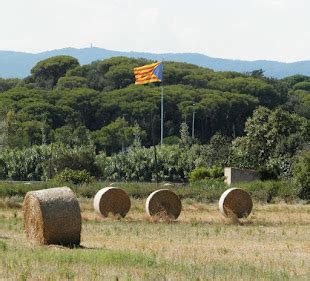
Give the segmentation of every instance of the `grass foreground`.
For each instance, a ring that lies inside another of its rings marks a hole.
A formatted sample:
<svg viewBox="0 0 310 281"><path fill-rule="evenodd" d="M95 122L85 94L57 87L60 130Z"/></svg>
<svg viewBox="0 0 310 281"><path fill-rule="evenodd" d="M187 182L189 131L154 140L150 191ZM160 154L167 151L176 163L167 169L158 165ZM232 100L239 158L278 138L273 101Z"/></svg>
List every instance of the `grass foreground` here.
<svg viewBox="0 0 310 281"><path fill-rule="evenodd" d="M91 199L79 198L83 218L81 247L72 249L56 246L34 246L25 239L22 223L21 197L0 198L0 280L164 280L310 280L310 206L301 204L255 204L253 211L249 218L237 224L220 216L216 203L207 204L188 199L183 200L183 210L178 220L174 222L148 218L144 211L144 199L132 199L132 208L125 219L110 218L104 219L94 213Z"/></svg>

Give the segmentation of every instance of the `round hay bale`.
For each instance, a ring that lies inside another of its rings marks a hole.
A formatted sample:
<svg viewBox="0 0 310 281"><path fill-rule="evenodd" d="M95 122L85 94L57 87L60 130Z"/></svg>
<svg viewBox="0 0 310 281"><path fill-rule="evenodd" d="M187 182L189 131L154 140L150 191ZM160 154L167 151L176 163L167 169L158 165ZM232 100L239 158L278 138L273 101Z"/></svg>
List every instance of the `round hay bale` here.
<svg viewBox="0 0 310 281"><path fill-rule="evenodd" d="M118 215L122 215L120 216L125 217L128 212L129 211L131 206L131 202L129 197L127 193L122 189L115 187L107 187L98 191L94 198L94 208L98 214L102 215L104 217L108 217L109 214Z"/></svg>
<svg viewBox="0 0 310 281"><path fill-rule="evenodd" d="M168 182L169 183L165 183L162 185L166 188L174 187L174 185L173 184Z"/></svg>
<svg viewBox="0 0 310 281"><path fill-rule="evenodd" d="M253 207L253 203L251 197L248 192L238 188L230 188L224 192L220 198L219 203L219 208L221 213L226 217L230 217L235 216L238 218L243 218L248 216L251 212Z"/></svg>
<svg viewBox="0 0 310 281"><path fill-rule="evenodd" d="M167 189L161 189L155 191L148 196L145 207L146 211L149 216L163 216L163 215L167 216L171 218L177 219L181 213L182 207L181 201L177 195L173 192Z"/></svg>
<svg viewBox="0 0 310 281"><path fill-rule="evenodd" d="M53 188L27 192L23 204L23 219L25 232L28 239L36 242L41 245L46 244L57 244L67 246L80 245L81 221L81 216L79 204L75 195L71 189L67 187L60 187L58 188Z"/></svg>

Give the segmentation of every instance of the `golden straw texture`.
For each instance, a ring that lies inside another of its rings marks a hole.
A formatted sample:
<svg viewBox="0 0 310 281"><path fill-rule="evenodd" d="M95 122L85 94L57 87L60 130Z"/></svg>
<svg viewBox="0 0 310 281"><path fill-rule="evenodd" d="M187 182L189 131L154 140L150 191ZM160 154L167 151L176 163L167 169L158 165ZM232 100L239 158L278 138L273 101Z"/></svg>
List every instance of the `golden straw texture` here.
<svg viewBox="0 0 310 281"><path fill-rule="evenodd" d="M235 216L238 218L243 218L248 216L251 212L253 207L253 203L251 197L248 192L238 188L230 188L223 193L219 201L219 208L221 213L226 217Z"/></svg>
<svg viewBox="0 0 310 281"><path fill-rule="evenodd" d="M81 224L81 216L79 204L75 195L69 187L61 187L59 188L54 188L28 192L25 197L23 204L23 217L25 233L28 239L42 245L45 244L57 244L67 246L78 245L80 244Z"/></svg>
<svg viewBox="0 0 310 281"><path fill-rule="evenodd" d="M177 219L181 213L182 207L181 201L177 195L173 192L167 189L161 189L151 193L147 199L145 207L146 209L147 214L151 216L167 216L171 218Z"/></svg>
<svg viewBox="0 0 310 281"><path fill-rule="evenodd" d="M94 208L98 214L103 215L101 216L106 217L110 214L115 215L119 215L123 217L125 217L128 212L129 211L131 206L131 202L129 197L127 193L123 190L119 188L115 187L107 187L98 191L94 198Z"/></svg>

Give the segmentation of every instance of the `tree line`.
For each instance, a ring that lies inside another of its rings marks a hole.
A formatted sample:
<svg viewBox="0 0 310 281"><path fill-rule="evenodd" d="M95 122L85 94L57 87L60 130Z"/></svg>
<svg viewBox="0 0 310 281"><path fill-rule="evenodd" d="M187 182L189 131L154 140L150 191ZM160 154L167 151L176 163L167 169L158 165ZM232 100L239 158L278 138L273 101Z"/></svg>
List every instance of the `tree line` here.
<svg viewBox="0 0 310 281"><path fill-rule="evenodd" d="M104 154L109 157L121 152L129 154L129 148L136 143L147 149L160 141L160 89L158 83L135 86L132 68L153 62L143 59L116 57L81 66L74 57L64 56L56 56L42 61L33 67L29 76L23 79L0 79L0 142L2 153L9 150L23 150L36 146L60 144L72 149L76 147L93 147L96 155ZM310 99L310 76L296 75L279 80L265 77L263 71L259 70L248 73L226 72L216 72L210 69L184 63L165 62L163 78L164 90L164 144L171 147L179 146L185 139L180 132L183 123L188 127L188 144L208 147L215 137L220 137L224 148L214 148L227 153L219 156L229 162L212 163L212 165L221 165L228 164L244 167L269 169L269 173L284 176L299 149L305 149L309 140ZM194 139L189 138L194 112L195 116Z"/></svg>
<svg viewBox="0 0 310 281"><path fill-rule="evenodd" d="M111 153L121 150L121 144L110 142L103 136L108 129L111 133L112 126L118 132L118 125L131 131L140 128L143 144L148 146L159 141L160 91L157 83L143 86L134 86L133 68L151 62L146 60L118 57L80 66L77 60L71 57L59 56L42 61L32 68L30 76L22 80L14 79L0 79L0 99L2 124L6 124L9 140L7 144L11 147L23 147L44 142L50 143L62 138L61 134L76 134L83 130L93 138L99 147L104 147ZM289 112L295 112L301 116L308 118L310 105L307 84L310 78L302 75L279 80L264 77L262 72L256 71L244 74L233 72L215 72L209 69L183 63L165 62L164 73L165 100L164 131L168 143L179 137L180 124L185 121L191 128L193 110L195 113L195 136L200 143L205 144L217 132L233 138L244 134L244 126L247 119L258 106L264 106L270 109L280 107ZM128 145L128 134L124 133L122 142Z"/></svg>

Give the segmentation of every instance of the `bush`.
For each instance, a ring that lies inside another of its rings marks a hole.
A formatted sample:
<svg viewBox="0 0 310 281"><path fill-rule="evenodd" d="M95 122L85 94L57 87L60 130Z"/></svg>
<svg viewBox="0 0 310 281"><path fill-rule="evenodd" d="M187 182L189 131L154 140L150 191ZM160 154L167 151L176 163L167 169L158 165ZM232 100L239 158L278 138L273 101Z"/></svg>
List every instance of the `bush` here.
<svg viewBox="0 0 310 281"><path fill-rule="evenodd" d="M67 182L65 183L80 184L85 184L93 182L95 179L95 177L91 176L89 172L85 170L74 170L66 168L66 169L61 172L55 176L54 181L57 183L62 183Z"/></svg>
<svg viewBox="0 0 310 281"><path fill-rule="evenodd" d="M7 171L5 162L1 159L0 160L0 179L2 180L7 178Z"/></svg>
<svg viewBox="0 0 310 281"><path fill-rule="evenodd" d="M294 85L293 88L295 90L301 90L310 91L310 82L304 81L305 82L300 82Z"/></svg>
<svg viewBox="0 0 310 281"><path fill-rule="evenodd" d="M222 181L224 180L224 173L223 168L219 167L213 167L209 168L203 167L198 167L191 171L191 172L189 176L189 181L192 183L198 181L200 181L206 179L216 179Z"/></svg>
<svg viewBox="0 0 310 281"><path fill-rule="evenodd" d="M293 171L293 178L296 185L298 186L299 190L299 196L300 198L309 200L310 198L310 152L302 152L298 157L294 166Z"/></svg>
<svg viewBox="0 0 310 281"><path fill-rule="evenodd" d="M290 202L298 199L299 188L291 182L287 181L266 181L264 182L259 181L255 182L243 183L233 185L247 190L255 201L268 202L273 202L280 199ZM174 184L174 186L169 188L177 194L182 199L193 199L202 202L213 202L218 201L222 193L229 187L224 182L212 179L206 179L189 184ZM16 183L0 182L0 198L16 196L22 197L29 191L55 187L55 181L48 181L50 182ZM122 188L127 192L130 197L144 199L152 192L157 189L162 187L161 185L157 186L155 183L137 182L115 182L115 186ZM67 182L60 182L57 184L68 184L77 195L79 197L93 198L100 188L111 185L109 182L94 182L75 185Z"/></svg>
<svg viewBox="0 0 310 281"><path fill-rule="evenodd" d="M0 197L4 198L7 197L20 196L22 197L29 191L44 189L49 188L54 186L49 182L37 182L33 183L29 182L26 183L22 182L16 183L15 181L14 183L10 182L0 182Z"/></svg>
<svg viewBox="0 0 310 281"><path fill-rule="evenodd" d="M277 172L275 168L263 167L265 166L258 168L258 172L261 180L263 181L270 180L276 180L278 177L278 170Z"/></svg>
<svg viewBox="0 0 310 281"><path fill-rule="evenodd" d="M108 157L104 154L97 155L95 163L97 168L101 174L101 179L115 181L156 181L156 167L158 172L159 180L164 181L183 182L187 180L189 173L197 166L203 166L205 157L203 153L203 146L199 145L194 145L190 148L184 149L177 145L164 145L156 147L157 155L157 167L156 166L154 152L154 147L149 148L137 146L133 146L128 149L128 151L114 154L110 157Z"/></svg>
<svg viewBox="0 0 310 281"><path fill-rule="evenodd" d="M34 181L45 180L53 177L53 176L66 168L69 168L73 170L88 170L91 172L95 172L95 149L92 145L86 146L80 146L70 147L60 143L55 144L36 146L20 149L8 149L3 151L0 155L0 179L10 179L15 180Z"/></svg>
<svg viewBox="0 0 310 281"><path fill-rule="evenodd" d="M190 188L186 188L188 189L182 193L182 198L190 198L203 202L211 202L218 201L223 192L227 189L228 189L228 187L224 181L216 179L206 179L198 181L197 181L190 184Z"/></svg>
<svg viewBox="0 0 310 281"><path fill-rule="evenodd" d="M210 176L209 169L205 167L200 167L196 168L190 173L189 180L191 183L194 182L202 180Z"/></svg>
<svg viewBox="0 0 310 281"><path fill-rule="evenodd" d="M182 200L187 199L191 199L196 200L200 202L214 202L218 200L223 192L227 189L227 185L225 183L214 180L202 180L194 183L190 185L178 183L171 187L169 189L175 192ZM119 187L123 189L127 192L130 197L137 199L145 199L154 191L160 188L162 188L165 186L159 185L158 186L154 183L144 182L116 182L112 185ZM84 197L91 198L96 194L98 190L106 186L110 186L108 182L96 182L94 183L76 186L71 186L78 196Z"/></svg>
<svg viewBox="0 0 310 281"><path fill-rule="evenodd" d="M272 180L268 181L262 181L244 182L236 185L236 187L242 188L250 193L253 199L266 203L270 203L275 201L275 199L282 199L287 202L294 200L298 198L298 191L296 187L292 182L284 180L283 181L277 180Z"/></svg>

